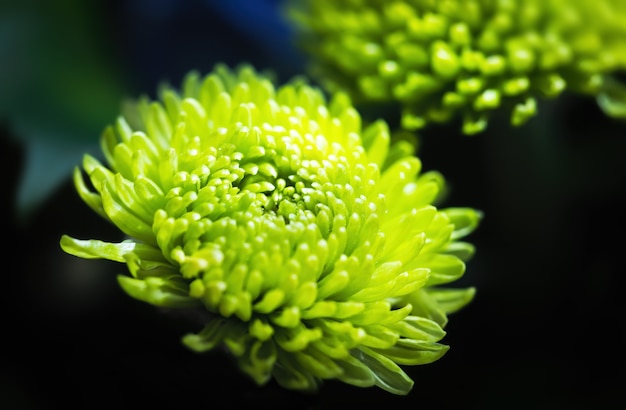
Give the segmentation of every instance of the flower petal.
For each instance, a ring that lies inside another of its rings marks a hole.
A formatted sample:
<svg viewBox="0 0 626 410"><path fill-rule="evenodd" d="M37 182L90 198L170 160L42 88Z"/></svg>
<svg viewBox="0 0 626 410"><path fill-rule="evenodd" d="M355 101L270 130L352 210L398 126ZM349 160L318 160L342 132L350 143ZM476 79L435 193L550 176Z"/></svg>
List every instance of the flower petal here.
<svg viewBox="0 0 626 410"><path fill-rule="evenodd" d="M135 249L136 243L131 240L127 240L120 243L111 243L98 240L81 240L73 238L67 235L63 235L60 242L61 248L66 252L75 256L87 259L106 259L118 262L125 262L125 256Z"/></svg>
<svg viewBox="0 0 626 410"><path fill-rule="evenodd" d="M118 278L118 282L124 291L130 296L134 298L159 307L189 307L198 306L199 302L197 299L181 294L171 285L167 279L154 277L143 280L136 279L120 275Z"/></svg>
<svg viewBox="0 0 626 410"><path fill-rule="evenodd" d="M385 390L398 395L407 395L412 388L414 383L402 369L390 359L375 351L363 346L353 353L354 357L364 363L372 372L375 378L377 386Z"/></svg>

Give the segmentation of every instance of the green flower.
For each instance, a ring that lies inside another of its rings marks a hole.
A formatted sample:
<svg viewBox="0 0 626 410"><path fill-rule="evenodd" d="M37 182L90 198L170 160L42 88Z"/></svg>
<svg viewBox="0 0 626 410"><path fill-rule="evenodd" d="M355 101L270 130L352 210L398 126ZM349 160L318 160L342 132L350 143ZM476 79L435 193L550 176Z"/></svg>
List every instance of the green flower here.
<svg viewBox="0 0 626 410"><path fill-rule="evenodd" d="M205 311L206 327L183 337L183 343L197 353L226 347L243 371L261 385L273 377L285 388L314 391L323 379L337 379L356 386L377 386L396 394L407 394L414 383L399 366L434 362L449 349L442 343L447 316L469 302L475 290L438 287L462 277L473 246L457 240L475 229L481 213L467 208L437 209L433 204L444 182L437 172L421 172L421 163L401 144L390 146L388 125L380 120L365 126L347 96L336 93L328 103L323 93L299 78L276 88L270 78L245 65L234 71L220 64L204 78L192 71L185 79L181 93L164 86L159 101L140 100L132 112L105 130L101 144L109 167L86 154L83 165L93 191L77 168L73 177L79 195L95 211L114 223L129 238L119 243L61 237L61 246L66 252L82 258L103 258L127 264L130 275L119 275L119 284L130 296L153 305Z"/></svg>
<svg viewBox="0 0 626 410"><path fill-rule="evenodd" d="M593 96L603 96L601 104L609 114L618 113L626 117L624 91L616 92L611 76L626 68L626 3L622 0L419 0L398 1L366 0L300 0L289 3L287 14L297 31L301 46L311 55L311 74L330 90L345 89L356 103L377 101L397 103L402 109L402 126L413 131L429 124L461 120L463 133L474 134L484 130L492 113L500 106L509 111L511 124L519 126L536 114L538 98L555 98L566 90ZM618 94L621 100L613 102L608 98Z"/></svg>

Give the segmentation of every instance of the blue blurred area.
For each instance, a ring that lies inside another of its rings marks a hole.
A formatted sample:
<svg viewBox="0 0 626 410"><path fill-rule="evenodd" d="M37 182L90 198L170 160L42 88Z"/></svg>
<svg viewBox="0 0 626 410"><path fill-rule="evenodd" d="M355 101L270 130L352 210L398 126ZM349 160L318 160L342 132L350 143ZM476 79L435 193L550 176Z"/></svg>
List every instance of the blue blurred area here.
<svg viewBox="0 0 626 410"><path fill-rule="evenodd" d="M162 0L157 1L135 0L120 3L118 12L120 29L116 34L123 57L123 63L131 71L133 79L132 94L146 93L151 95L159 82L168 81L176 85L189 70L194 69L204 72L209 72L218 61L232 66L242 63L251 63L259 69L271 69L281 81L303 72L303 57L292 43L291 29L282 15L281 7L284 0L233 0L229 1L211 0L188 0L184 1Z"/></svg>

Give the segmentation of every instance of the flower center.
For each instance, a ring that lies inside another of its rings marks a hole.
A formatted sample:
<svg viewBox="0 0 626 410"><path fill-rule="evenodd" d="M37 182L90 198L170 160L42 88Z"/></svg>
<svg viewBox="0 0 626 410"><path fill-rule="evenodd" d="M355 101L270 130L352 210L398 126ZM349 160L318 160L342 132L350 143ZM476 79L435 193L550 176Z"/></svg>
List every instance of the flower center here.
<svg viewBox="0 0 626 410"><path fill-rule="evenodd" d="M349 158L332 154L321 161L291 154L289 148L256 146L240 148L225 143L221 147L205 149L203 155L197 150L188 151L177 160L179 172L172 178L173 186L166 196L167 204L156 212L153 228L164 255L170 255L171 261L179 264L182 275L189 279L202 277L205 282L214 280L227 282L229 291L240 288L236 272L245 269L247 278L255 270L264 276L268 272L284 271L284 275L278 274L266 275L281 280L294 274L299 275L299 280L317 280L330 270L342 255L351 256L359 246L359 257L363 258L378 241L376 212L382 207L372 192L379 170L375 165L349 164ZM263 287L275 285L267 282Z"/></svg>

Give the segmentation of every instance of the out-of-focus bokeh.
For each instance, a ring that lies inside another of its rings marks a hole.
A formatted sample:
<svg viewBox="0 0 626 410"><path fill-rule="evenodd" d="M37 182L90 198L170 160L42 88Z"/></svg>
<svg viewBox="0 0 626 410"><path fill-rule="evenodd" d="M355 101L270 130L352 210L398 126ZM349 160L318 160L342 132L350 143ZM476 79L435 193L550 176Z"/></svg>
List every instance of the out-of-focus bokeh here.
<svg viewBox="0 0 626 410"><path fill-rule="evenodd" d="M219 403L316 409L377 404L423 408L508 409L613 409L625 405L626 325L624 250L626 246L626 122L608 118L593 99L567 94L554 101L541 101L540 115L521 128L511 128L507 117L495 118L486 133L470 137L459 134L457 123L422 130L419 154L426 170L439 169L449 181L449 195L444 205L476 207L486 213L482 225L468 239L478 247L459 286L476 285L478 295L470 306L451 316L446 339L452 350L437 363L407 369L417 385L408 397L395 397L377 389L359 389L330 381L314 396L285 391L272 383L260 388L239 373L224 354L195 355L180 345L180 338L189 327L175 312L160 311L128 297L118 288L115 276L126 268L112 262L82 260L63 253L57 243L64 232L79 238L121 239L117 230L92 212L76 195L69 175L86 151L98 156L100 131L115 119L124 99L153 94L161 80L176 84L188 70L209 71L218 61L233 65L244 61L275 72L279 81L305 73L306 59L294 45L290 29L280 14L281 0L92 0L4 0L0 5L0 161L3 180L4 285L1 299L3 347L0 359L0 409L41 409L102 406L125 408L148 405L214 407ZM368 107L367 116L376 116L376 108Z"/></svg>

